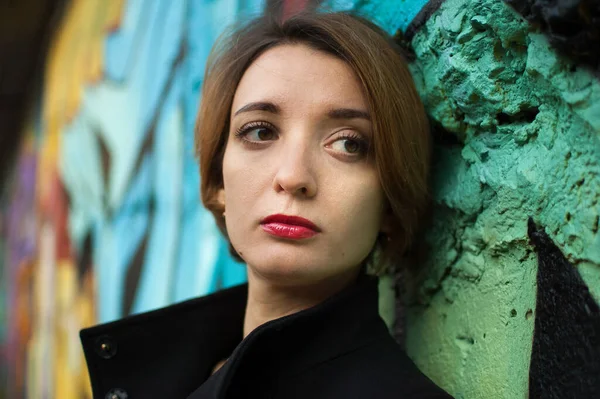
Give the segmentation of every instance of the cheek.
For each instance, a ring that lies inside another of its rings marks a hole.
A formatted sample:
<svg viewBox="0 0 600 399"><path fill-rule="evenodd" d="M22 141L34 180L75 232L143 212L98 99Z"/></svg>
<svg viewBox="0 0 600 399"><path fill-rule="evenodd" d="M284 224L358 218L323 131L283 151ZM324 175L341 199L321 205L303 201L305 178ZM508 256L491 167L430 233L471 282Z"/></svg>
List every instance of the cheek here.
<svg viewBox="0 0 600 399"><path fill-rule="evenodd" d="M252 209L258 204L266 180L264 169L255 163L250 161L242 156L244 154L237 154L235 149L227 148L225 154L223 161L223 177L225 198L226 220L228 232L230 236L235 235L235 231L231 230L243 225L240 223L252 214Z"/></svg>
<svg viewBox="0 0 600 399"><path fill-rule="evenodd" d="M240 157L236 155L235 150L233 150L228 147L225 152L223 163L223 178L225 194L225 201L228 214L235 211L237 209L233 206L245 196L244 190L251 188L242 183L253 175L253 168L252 164L245 164Z"/></svg>
<svg viewBox="0 0 600 399"><path fill-rule="evenodd" d="M352 242L354 246L361 243L361 247L366 246L370 248L374 241L379 231L381 223L383 203L383 192L376 177L372 176L366 176L368 177L358 178L350 185L343 187L336 193L334 202L330 208L335 211L338 226L344 226L344 233L341 238Z"/></svg>

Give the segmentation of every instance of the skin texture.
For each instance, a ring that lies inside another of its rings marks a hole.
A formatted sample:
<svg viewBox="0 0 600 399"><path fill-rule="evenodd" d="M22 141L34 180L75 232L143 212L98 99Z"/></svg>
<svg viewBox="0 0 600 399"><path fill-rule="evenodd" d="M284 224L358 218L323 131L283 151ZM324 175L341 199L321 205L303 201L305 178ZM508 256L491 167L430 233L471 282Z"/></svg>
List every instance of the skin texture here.
<svg viewBox="0 0 600 399"><path fill-rule="evenodd" d="M225 205L226 227L232 244L247 264L249 291L244 330L244 336L263 323L315 305L351 283L356 276L361 263L373 248L378 234L386 231L382 225L385 199L368 145L361 151L356 138L371 141L371 122L363 118L331 117L330 112L336 109L351 109L361 111L368 115L368 108L360 83L350 67L342 60L300 44L278 46L264 53L247 69L238 86L232 106L230 130L223 161L224 188L220 195ZM259 224L263 218L273 214L295 215L311 220L321 231L309 239L297 240L284 239L267 234ZM271 102L278 110L266 109L238 112L249 104L257 102ZM240 129L244 132L242 136L235 136Z"/></svg>

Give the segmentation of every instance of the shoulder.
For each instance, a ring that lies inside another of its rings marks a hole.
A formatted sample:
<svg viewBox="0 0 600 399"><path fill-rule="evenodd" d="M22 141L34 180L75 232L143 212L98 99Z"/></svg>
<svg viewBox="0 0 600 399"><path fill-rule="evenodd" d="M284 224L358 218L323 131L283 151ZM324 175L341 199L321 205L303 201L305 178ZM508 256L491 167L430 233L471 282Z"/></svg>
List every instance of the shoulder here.
<svg viewBox="0 0 600 399"><path fill-rule="evenodd" d="M347 364L345 368L355 375L356 384L379 398L452 398L423 373L400 347L391 336L387 339L382 339L363 347L348 355L346 360Z"/></svg>
<svg viewBox="0 0 600 399"><path fill-rule="evenodd" d="M376 398L380 399L403 398L426 398L435 399L450 398L452 397L421 372L407 355L395 342L390 335L389 339L378 340L362 347L318 365L296 377L293 385L297 384L312 387L311 391L313 399L320 398ZM316 392L320 393L315 397Z"/></svg>

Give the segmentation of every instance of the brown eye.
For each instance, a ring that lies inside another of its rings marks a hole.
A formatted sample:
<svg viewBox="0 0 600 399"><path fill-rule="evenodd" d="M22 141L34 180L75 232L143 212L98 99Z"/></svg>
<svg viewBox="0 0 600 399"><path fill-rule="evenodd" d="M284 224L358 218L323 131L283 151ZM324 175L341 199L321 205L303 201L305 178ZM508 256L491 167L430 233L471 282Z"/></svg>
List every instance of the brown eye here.
<svg viewBox="0 0 600 399"><path fill-rule="evenodd" d="M351 153L355 153L359 151L360 151L360 144L357 142L353 140L347 139L346 141L345 139L344 147L347 152Z"/></svg>
<svg viewBox="0 0 600 399"><path fill-rule="evenodd" d="M247 144L254 144L258 145L264 142L269 141L277 140L277 132L274 126L267 122L258 121L260 122L252 122L245 125L238 129L235 133L235 137L241 140Z"/></svg>
<svg viewBox="0 0 600 399"><path fill-rule="evenodd" d="M257 128L259 129L254 129L248 133L250 134L248 135L252 135L252 133L256 132L255 136L259 139L258 140L264 141L273 140L274 138L274 134L270 129L266 128Z"/></svg>
<svg viewBox="0 0 600 399"><path fill-rule="evenodd" d="M276 140L277 138L277 134L273 128L269 126L258 125L252 124L253 125L242 127L235 135L239 138L248 142L256 142Z"/></svg>
<svg viewBox="0 0 600 399"><path fill-rule="evenodd" d="M366 152L366 144L363 139L359 138L349 137L339 137L331 146L332 149L338 152L356 156Z"/></svg>

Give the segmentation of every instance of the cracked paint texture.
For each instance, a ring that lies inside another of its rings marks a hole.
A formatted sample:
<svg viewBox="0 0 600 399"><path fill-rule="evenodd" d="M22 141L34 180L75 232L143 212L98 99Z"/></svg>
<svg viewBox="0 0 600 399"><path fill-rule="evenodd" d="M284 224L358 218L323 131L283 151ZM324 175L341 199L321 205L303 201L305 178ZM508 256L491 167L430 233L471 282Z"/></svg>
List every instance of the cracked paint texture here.
<svg viewBox="0 0 600 399"><path fill-rule="evenodd" d="M446 0L411 40L417 58L411 69L429 113L446 135L454 135L456 139L440 139L436 147L433 188L435 201L433 225L426 236L432 251L426 265L420 265L426 272L423 284L408 309L406 348L417 364L433 379L457 397L471 398L486 397L518 398L526 395L535 309L535 276L537 260L528 243L527 222L529 216L543 226L571 263L577 267L596 299L600 299L600 235L597 228L600 210L600 83L590 72L557 55L545 37L504 3L490 0L478 1Z"/></svg>
<svg viewBox="0 0 600 399"><path fill-rule="evenodd" d="M537 258L526 235L529 215L548 232L549 236L576 268L596 300L600 300L600 83L590 70L559 55L539 28L525 20L506 3L494 0L445 0L410 39L415 56L411 69L436 131L433 179L433 219L425 238L429 248L428 256L410 281L413 289L402 312L406 314L406 351L427 375L457 398L527 398L536 302ZM330 8L354 11L375 21L390 34L411 30L406 14L414 18L426 2L331 1L326 3Z"/></svg>

